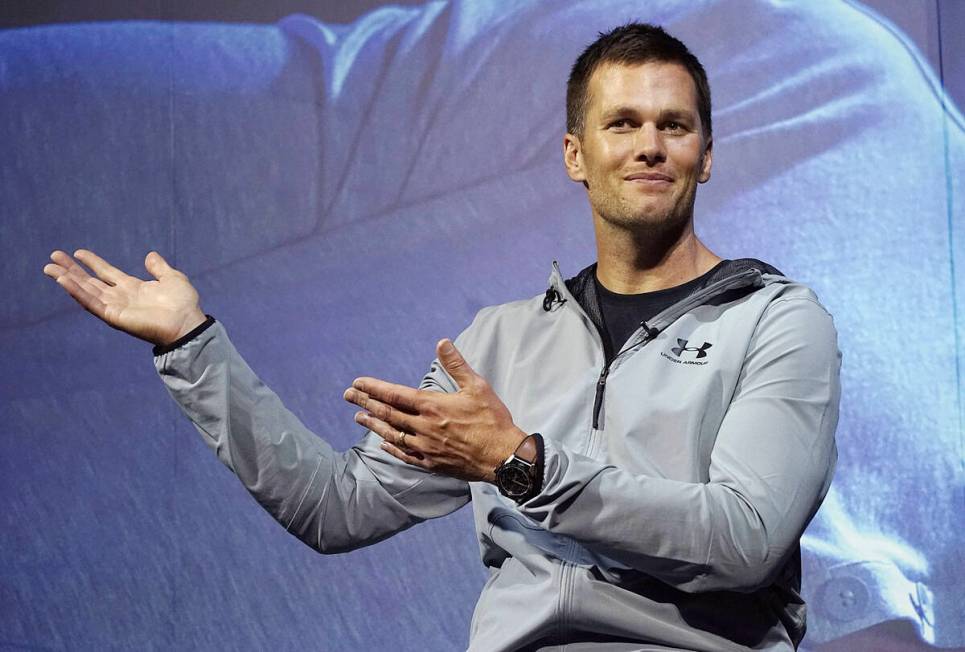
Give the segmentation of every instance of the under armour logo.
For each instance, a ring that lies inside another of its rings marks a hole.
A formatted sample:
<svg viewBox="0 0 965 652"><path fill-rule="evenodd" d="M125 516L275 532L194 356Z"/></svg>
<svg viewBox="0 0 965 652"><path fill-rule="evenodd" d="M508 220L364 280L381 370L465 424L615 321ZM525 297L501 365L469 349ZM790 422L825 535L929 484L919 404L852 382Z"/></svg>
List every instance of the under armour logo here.
<svg viewBox="0 0 965 652"><path fill-rule="evenodd" d="M671 349L672 353L679 357L686 351L695 351L697 359L707 357L707 349L711 348L712 344L708 342L704 342L702 346L698 347L687 347L688 340L677 338L678 346Z"/></svg>

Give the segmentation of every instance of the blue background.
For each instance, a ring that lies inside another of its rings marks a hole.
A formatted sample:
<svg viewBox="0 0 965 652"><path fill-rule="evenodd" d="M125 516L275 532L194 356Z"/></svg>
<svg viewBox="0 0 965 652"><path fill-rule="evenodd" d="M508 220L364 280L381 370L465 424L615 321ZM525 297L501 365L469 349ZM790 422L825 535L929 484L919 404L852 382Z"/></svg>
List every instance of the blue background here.
<svg viewBox="0 0 965 652"><path fill-rule="evenodd" d="M720 256L762 258L814 288L835 317L844 358L838 473L830 495L804 538L805 588L810 607L808 644L814 646L883 621L904 620L925 642L965 647L963 517L962 340L965 121L942 89L947 34L964 27L962 4L913 4L895 15L923 29L917 39L858 2L703 1L463 2L381 8L345 25L294 15L275 24L140 22L53 25L0 31L0 274L5 281L0 311L0 563L0 647L7 649L456 649L466 646L471 611L484 578L467 509L353 554L321 557L284 533L244 492L183 419L155 376L148 346L99 325L39 272L52 248L90 247L127 271L143 274L142 256L154 247L193 279L206 311L219 317L250 364L310 428L343 450L361 437L341 392L358 374L417 384L440 337L455 337L481 306L543 293L553 259L571 276L594 259L593 234L583 188L566 180L560 157L565 79L572 61L597 32L632 18L658 22L690 45L707 67L714 93L715 175L697 194L697 232ZM947 85L963 88L961 71Z"/></svg>

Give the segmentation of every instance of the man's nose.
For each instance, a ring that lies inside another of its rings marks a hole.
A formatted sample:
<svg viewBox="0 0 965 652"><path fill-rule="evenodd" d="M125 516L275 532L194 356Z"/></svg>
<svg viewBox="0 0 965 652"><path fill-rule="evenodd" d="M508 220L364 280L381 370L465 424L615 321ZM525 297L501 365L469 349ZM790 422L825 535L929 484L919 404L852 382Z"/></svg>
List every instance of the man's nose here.
<svg viewBox="0 0 965 652"><path fill-rule="evenodd" d="M635 159L644 161L652 165L665 160L666 155L661 132L653 123L644 123L637 131L635 135L634 146L634 151Z"/></svg>

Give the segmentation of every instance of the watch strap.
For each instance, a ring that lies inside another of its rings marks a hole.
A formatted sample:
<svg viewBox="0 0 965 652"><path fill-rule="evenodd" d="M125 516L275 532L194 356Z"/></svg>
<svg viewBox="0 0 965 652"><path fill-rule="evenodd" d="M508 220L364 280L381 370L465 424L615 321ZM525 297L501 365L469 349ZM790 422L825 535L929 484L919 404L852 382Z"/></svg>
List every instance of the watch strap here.
<svg viewBox="0 0 965 652"><path fill-rule="evenodd" d="M536 470L534 488L533 496L539 494L543 489L545 447L543 438L541 434L537 432L530 435L529 439L533 440L536 451L536 456L535 460Z"/></svg>
<svg viewBox="0 0 965 652"><path fill-rule="evenodd" d="M521 504L538 494L542 490L543 480L544 454L544 443L541 433L532 433L522 440L512 455L496 470L497 484L502 494L513 499L517 504ZM530 486L527 492L523 495L515 496L507 492L501 484L500 473L511 467L525 466Z"/></svg>
<svg viewBox="0 0 965 652"><path fill-rule="evenodd" d="M535 464L538 458L538 446L536 438L539 433L534 433L524 438L517 448L514 453L515 457L522 459L528 463Z"/></svg>

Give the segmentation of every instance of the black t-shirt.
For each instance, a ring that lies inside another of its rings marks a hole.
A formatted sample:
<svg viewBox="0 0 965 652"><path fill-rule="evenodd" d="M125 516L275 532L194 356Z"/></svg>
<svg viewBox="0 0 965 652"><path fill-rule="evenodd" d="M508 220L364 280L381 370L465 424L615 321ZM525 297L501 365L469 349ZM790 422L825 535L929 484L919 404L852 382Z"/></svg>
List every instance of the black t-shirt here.
<svg viewBox="0 0 965 652"><path fill-rule="evenodd" d="M615 293L605 288L594 273L593 278L595 283L605 330L609 337L614 355L620 352L627 342L628 338L639 328L642 322L649 320L670 306L687 297L719 268L727 261L721 261L718 265L701 276L678 286L655 291L629 295Z"/></svg>

